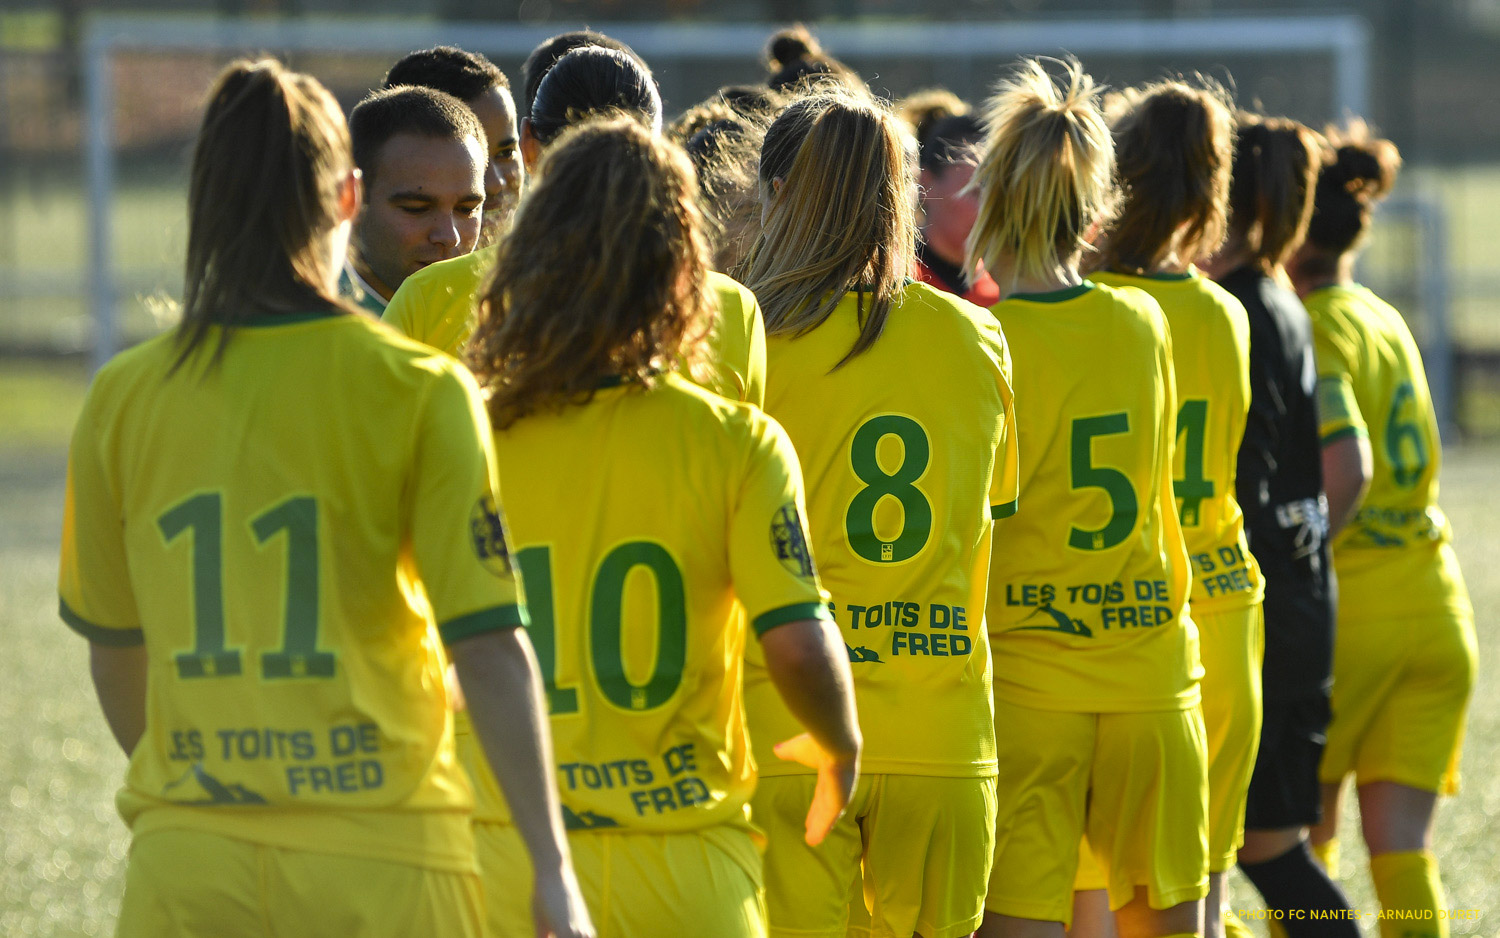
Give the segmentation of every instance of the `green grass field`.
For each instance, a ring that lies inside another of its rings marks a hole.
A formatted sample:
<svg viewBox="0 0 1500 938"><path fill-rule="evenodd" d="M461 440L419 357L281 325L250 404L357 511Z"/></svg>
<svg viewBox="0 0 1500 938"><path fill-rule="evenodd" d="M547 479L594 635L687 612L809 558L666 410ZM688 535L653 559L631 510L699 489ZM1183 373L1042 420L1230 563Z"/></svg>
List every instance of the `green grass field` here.
<svg viewBox="0 0 1500 938"><path fill-rule="evenodd" d="M55 585L66 441L85 389L82 370L0 363L0 635L5 635L6 653L0 661L0 720L12 730L0 736L0 816L4 877L0 882L0 936L15 937L110 935L121 892L128 836L113 809L113 795L123 776L126 761L109 736L87 679L86 644L57 620ZM1451 908L1479 910L1479 919L1454 922L1454 936L1493 936L1500 932L1500 728L1500 683L1493 668L1482 666L1470 716L1462 793L1442 805L1437 826L1437 846ZM1482 662L1500 661L1500 570L1488 565L1500 552L1500 501L1493 497L1500 446L1449 450L1444 478L1444 504L1458 527L1458 546L1476 606ZM1355 905L1364 912L1377 910L1358 843L1356 818L1345 821L1343 875ZM1258 909L1252 891L1236 879L1232 908ZM1374 919L1364 922L1365 934L1376 935Z"/></svg>

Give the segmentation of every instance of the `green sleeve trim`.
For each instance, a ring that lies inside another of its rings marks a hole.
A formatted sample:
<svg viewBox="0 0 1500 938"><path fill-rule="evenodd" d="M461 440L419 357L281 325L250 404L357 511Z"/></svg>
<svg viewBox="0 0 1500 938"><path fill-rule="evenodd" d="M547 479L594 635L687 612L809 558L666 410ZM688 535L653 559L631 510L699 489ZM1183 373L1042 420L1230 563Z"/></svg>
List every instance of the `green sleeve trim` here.
<svg viewBox="0 0 1500 938"><path fill-rule="evenodd" d="M803 602L789 605L768 611L755 618L751 624L757 638L774 628L795 621L810 619L820 619L826 621L834 621L824 602Z"/></svg>
<svg viewBox="0 0 1500 938"><path fill-rule="evenodd" d="M999 505L992 505L990 508L990 515L993 520L999 520L1010 517L1016 513L1018 508L1018 499L1011 502Z"/></svg>
<svg viewBox="0 0 1500 938"><path fill-rule="evenodd" d="M439 626L439 633L445 645L451 645L468 638L487 633L529 626L529 621L524 608L518 604L509 604L488 608L446 621Z"/></svg>
<svg viewBox="0 0 1500 938"><path fill-rule="evenodd" d="M1367 428L1360 426L1345 426L1321 435L1320 440L1321 445L1325 447L1337 441L1351 437L1368 438Z"/></svg>
<svg viewBox="0 0 1500 938"><path fill-rule="evenodd" d="M65 624L92 643L100 645L119 647L141 646L144 642L143 630L139 628L124 629L102 627L85 619L69 607L65 600L59 598L59 615Z"/></svg>

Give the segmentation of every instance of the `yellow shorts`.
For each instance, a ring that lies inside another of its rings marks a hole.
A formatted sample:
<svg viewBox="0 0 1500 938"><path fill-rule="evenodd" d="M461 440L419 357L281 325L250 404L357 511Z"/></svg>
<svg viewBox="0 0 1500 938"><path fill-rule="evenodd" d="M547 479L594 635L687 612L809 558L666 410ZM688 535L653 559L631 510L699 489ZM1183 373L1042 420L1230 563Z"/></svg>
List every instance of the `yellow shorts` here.
<svg viewBox="0 0 1500 938"><path fill-rule="evenodd" d="M950 938L970 934L980 925L991 853L991 833L997 810L994 779L890 775L862 776L847 811L820 847L809 848L803 839L805 819L815 784L814 775L762 778L752 802L753 820L769 834L766 861L767 900L773 936L824 936L842 938L848 933L857 935Z"/></svg>
<svg viewBox="0 0 1500 938"><path fill-rule="evenodd" d="M668 938L672 936L711 935L729 938L762 938L766 933L765 901L760 876L759 850L746 830L722 825L702 830L668 834L580 831L568 833L574 866L599 938ZM485 896L489 938L532 938L536 934L531 911L532 869L523 841L513 825L475 823L475 836Z"/></svg>
<svg viewBox="0 0 1500 938"><path fill-rule="evenodd" d="M153 831L132 841L116 935L120 938L159 938L164 935L212 938L304 938L341 935L454 938L479 938L483 931L479 878L471 873L432 870L385 861L273 847L197 831L169 829Z"/></svg>
<svg viewBox="0 0 1500 938"><path fill-rule="evenodd" d="M1202 680L1202 709L1207 743L1209 807L1208 820L1208 870L1213 873L1224 872L1235 866L1237 851L1243 843L1247 794L1259 747L1262 713L1262 666L1264 651L1263 608L1258 604L1250 608L1192 614L1200 633L1200 653L1206 674Z"/></svg>
<svg viewBox="0 0 1500 938"><path fill-rule="evenodd" d="M1338 783L1352 771L1358 784L1387 781L1448 795L1458 791L1458 768L1468 703L1475 677L1477 650L1472 614L1455 610L1433 618L1380 621L1339 622L1335 642L1331 720L1319 775L1325 783Z"/></svg>
<svg viewBox="0 0 1500 938"><path fill-rule="evenodd" d="M984 908L993 913L1070 925L1081 840L1086 834L1107 879L1111 908L1119 908L1133 899L1137 887L1146 887L1150 906L1162 910L1207 894L1206 817L1207 813L1206 746L1200 709L1102 714L1034 710L997 699L995 705L999 766L995 857Z"/></svg>

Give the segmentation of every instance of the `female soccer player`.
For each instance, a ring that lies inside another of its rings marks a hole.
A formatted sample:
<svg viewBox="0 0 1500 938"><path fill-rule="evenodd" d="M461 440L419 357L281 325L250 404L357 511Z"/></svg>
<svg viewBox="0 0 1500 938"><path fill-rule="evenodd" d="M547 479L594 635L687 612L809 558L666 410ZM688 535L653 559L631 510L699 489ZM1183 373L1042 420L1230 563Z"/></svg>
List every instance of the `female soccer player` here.
<svg viewBox="0 0 1500 938"><path fill-rule="evenodd" d="M566 128L589 117L613 113L630 115L658 133L661 127L661 101L652 75L633 54L603 47L584 47L564 54L540 80L528 117L522 121L522 150L528 174L536 172L546 147ZM476 306L484 278L493 266L496 254L491 248L422 269L393 297L382 319L401 332L458 356L474 328ZM704 378L710 388L730 398L760 404L764 398L764 327L753 294L725 275L709 274L718 309L709 341L713 349Z"/></svg>
<svg viewBox="0 0 1500 938"><path fill-rule="evenodd" d="M766 863L772 934L843 936L850 915L879 933L947 938L971 933L981 918L995 804L989 651L982 623L992 520L1016 510L1016 460L1005 339L981 309L907 278L914 248L913 197L902 132L892 114L867 99L822 95L797 101L779 115L766 134L759 167L764 228L742 270L765 310L768 336L767 412L784 424L808 473L813 547L852 665L865 740L864 779L850 810L821 847L797 836L816 785L808 770L773 759L770 744L794 731L796 725L771 692L766 666L752 653L747 696L755 753L765 775L754 801L754 818L769 834Z"/></svg>
<svg viewBox="0 0 1500 938"><path fill-rule="evenodd" d="M787 736L809 729L788 751L818 764L822 798L804 820L811 837L826 830L847 800L855 780L859 741L850 676L803 531L804 499L796 455L784 431L757 408L703 391L677 375L708 327L711 298L692 168L681 150L627 118L570 129L555 143L499 257L469 355L488 391L499 465L509 496L503 507L515 545L547 688L564 810L585 896L604 934L633 938L673 935L758 936L765 932L760 865L746 806L755 783L742 701L743 657L751 629L782 698L798 720ZM514 872L526 860L516 828L508 820L477 832L492 925L499 936L522 935L530 920ZM483 766L471 766L483 787L493 787Z"/></svg>
<svg viewBox="0 0 1500 938"><path fill-rule="evenodd" d="M1189 568L1172 489L1172 458L1177 409L1168 325L1157 302L1141 291L1098 285L1080 277L1079 261L1089 227L1108 216L1112 201L1113 146L1090 78L1071 61L1059 86L1037 60L1025 60L987 105L988 146L975 176L982 192L969 257L985 263L1005 298L992 309L1012 346L1019 413L1020 482L1027 508L997 528L986 617L995 659L995 716L999 777L995 853L981 936L1061 935L1070 918L1080 839L1085 834L1107 881L1120 935L1153 936L1197 933L1206 890L1204 730L1199 706L1198 632L1187 614Z"/></svg>
<svg viewBox="0 0 1500 938"><path fill-rule="evenodd" d="M916 278L921 281L987 308L1001 298L993 279L981 267L971 279L965 271L967 241L974 222L977 206L977 191L970 186L984 134L982 122L958 98L936 92L922 92L905 101L900 113L911 126L918 148L918 187L921 218L917 254Z"/></svg>
<svg viewBox="0 0 1500 938"><path fill-rule="evenodd" d="M1241 114L1238 121L1226 243L1206 264L1207 271L1245 306L1250 324L1250 409L1238 456L1236 488L1250 547L1265 577L1263 719L1260 745L1247 797L1244 841L1238 863L1292 936L1357 935L1346 898L1312 857L1306 836L1320 814L1317 768L1327 725L1334 596L1328 568L1327 517L1319 459L1311 323L1287 281L1284 265L1306 233L1321 144L1316 134L1296 121Z"/></svg>
<svg viewBox="0 0 1500 938"><path fill-rule="evenodd" d="M1334 150L1322 163L1308 235L1290 270L1312 320L1319 378L1320 434L1340 600L1333 664L1333 714L1321 768L1324 816L1312 839L1323 844L1330 871L1337 875L1336 836L1343 779L1354 774L1376 895L1386 910L1417 913L1417 919L1382 919L1382 935L1446 936L1445 901L1430 841L1436 796L1456 791L1458 758L1477 655L1472 610L1451 542L1451 528L1436 502L1441 451L1437 423L1419 351L1400 313L1353 280L1353 263L1364 242L1375 205L1389 192L1401 164L1398 150L1357 121L1348 130L1329 133Z"/></svg>
<svg viewBox="0 0 1500 938"><path fill-rule="evenodd" d="M1217 248L1224 237L1233 150L1234 118L1222 88L1169 81L1135 90L1113 128L1122 198L1099 257L1095 283L1140 288L1157 300L1166 316L1174 346L1173 367L1178 399L1173 489L1192 569L1189 611L1199 631L1209 779L1207 937L1222 936L1227 873L1243 840L1245 798L1260 734L1263 582L1244 535L1243 515L1235 497L1235 461L1249 406L1249 323L1241 303L1191 265Z"/></svg>
<svg viewBox="0 0 1500 938"><path fill-rule="evenodd" d="M483 408L471 377L454 363L375 324L337 298L335 283L361 196L341 111L323 86L270 61L232 63L213 85L193 162L182 326L120 355L99 372L80 416L70 455L60 579L62 617L91 641L91 670L106 718L131 762L119 806L133 836L119 935L480 935L481 913L466 782L455 756L438 635L449 644L479 735L498 766L536 865L538 925L560 936L593 934L569 865L540 708L540 686L493 504L494 468Z"/></svg>

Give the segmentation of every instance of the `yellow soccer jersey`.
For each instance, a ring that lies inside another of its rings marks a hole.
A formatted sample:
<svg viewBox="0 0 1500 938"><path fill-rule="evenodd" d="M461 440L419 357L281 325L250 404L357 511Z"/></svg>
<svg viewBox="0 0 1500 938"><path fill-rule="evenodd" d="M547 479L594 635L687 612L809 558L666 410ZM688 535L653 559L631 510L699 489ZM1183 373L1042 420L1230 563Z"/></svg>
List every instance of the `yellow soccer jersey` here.
<svg viewBox="0 0 1500 938"><path fill-rule="evenodd" d="M883 333L874 346L835 370L858 336L854 294L848 295L822 325L801 337L772 337L768 343L767 411L786 427L807 475L812 546L849 653L864 740L862 767L865 772L978 778L995 774L990 655L983 623L992 520L1016 511L1017 464L1006 339L982 309L924 284L909 284L893 307ZM812 770L775 758L770 747L798 730L776 693L758 652L752 647L746 685L754 750L763 775L801 774Z"/></svg>
<svg viewBox="0 0 1500 938"><path fill-rule="evenodd" d="M992 307L1014 354L1021 488L1027 495L1026 510L996 526L987 615L995 663L995 698L1035 709L1106 713L1189 708L1198 702L1199 655L1196 628L1186 614L1188 562L1171 486L1177 409L1170 334L1159 305L1143 291L1085 283L1047 294L1017 294Z"/></svg>
<svg viewBox="0 0 1500 938"><path fill-rule="evenodd" d="M503 506L529 608L531 633L547 688L559 789L570 829L623 829L654 832L693 830L721 823L746 824L754 778L741 689L748 621L757 635L789 621L829 616L803 531L804 499L796 455L782 428L755 407L722 399L672 374L644 394L637 385L602 389L586 404L524 418L495 436L499 470L512 497ZM503 822L509 817L496 783L476 747L460 738L460 750L477 783L480 820Z"/></svg>
<svg viewBox="0 0 1500 938"><path fill-rule="evenodd" d="M1196 614L1247 608L1262 601L1265 583L1245 538L1243 514L1235 496L1237 457L1249 407L1249 324L1243 306L1235 297L1193 268L1186 273L1142 276L1109 272L1091 275L1095 283L1139 288L1156 299L1166 316L1173 345L1173 363L1178 401L1173 477L1179 517L1192 567L1191 610Z"/></svg>
<svg viewBox="0 0 1500 938"><path fill-rule="evenodd" d="M393 296L382 318L402 333L457 357L474 330L478 296L498 250L492 247L428 266L408 277ZM730 399L762 404L764 400L765 368L765 333L758 303L750 291L726 275L709 272L709 287L718 302L718 316L709 340L712 346L709 359L716 373L708 388Z"/></svg>
<svg viewBox="0 0 1500 938"><path fill-rule="evenodd" d="M148 659L147 731L131 758L119 808L136 835L166 827L198 829L262 843L458 869L474 868L467 823L472 797L453 749L437 622L447 641L523 623L493 501L494 472L486 416L471 376L453 361L360 316L285 316L237 330L218 366L199 368L206 355L169 374L177 347L167 334L117 356L95 379L76 427L69 462L60 579L62 618L94 643L145 646Z"/></svg>
<svg viewBox="0 0 1500 938"><path fill-rule="evenodd" d="M1320 431L1324 444L1353 433L1369 437L1374 460L1371 483L1357 513L1332 544L1339 587L1339 622L1423 616L1445 608L1466 610L1470 607L1462 577L1450 554L1438 549L1451 540L1451 526L1437 503L1441 450L1438 425L1418 347L1400 314L1365 287L1335 285L1316 290L1303 299L1312 320L1319 375Z"/></svg>

